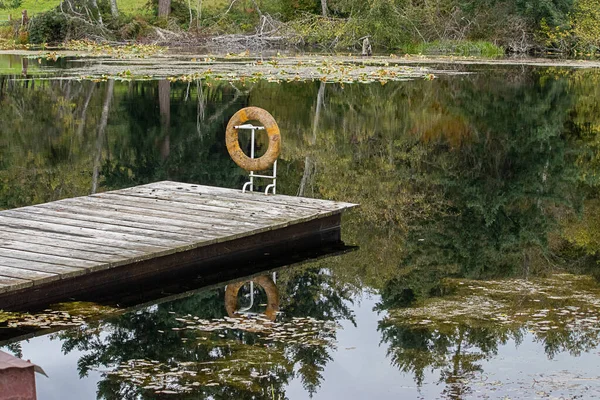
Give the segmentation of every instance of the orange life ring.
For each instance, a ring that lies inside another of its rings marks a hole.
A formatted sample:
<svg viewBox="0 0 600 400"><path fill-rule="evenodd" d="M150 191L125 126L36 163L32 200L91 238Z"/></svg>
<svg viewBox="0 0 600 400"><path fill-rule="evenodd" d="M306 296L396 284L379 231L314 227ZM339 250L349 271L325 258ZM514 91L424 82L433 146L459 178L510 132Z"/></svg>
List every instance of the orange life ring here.
<svg viewBox="0 0 600 400"><path fill-rule="evenodd" d="M279 128L275 120L270 113L263 109L256 107L248 107L240 110L233 115L228 124L226 130L226 146L229 153L234 162L242 168L248 171L260 171L268 169L276 160L280 153L281 139ZM254 159L247 156L240 147L238 137L238 130L234 127L243 124L250 120L254 120L258 121L264 126L269 139L269 145L265 154L259 158Z"/></svg>
<svg viewBox="0 0 600 400"><path fill-rule="evenodd" d="M251 280L259 285L264 289L267 296L267 307L265 313L266 317L273 322L279 309L279 292L273 280L268 276L259 276ZM225 293L225 307L227 312L230 317L234 318L238 307L237 295L240 289L247 281L242 281L227 285Z"/></svg>

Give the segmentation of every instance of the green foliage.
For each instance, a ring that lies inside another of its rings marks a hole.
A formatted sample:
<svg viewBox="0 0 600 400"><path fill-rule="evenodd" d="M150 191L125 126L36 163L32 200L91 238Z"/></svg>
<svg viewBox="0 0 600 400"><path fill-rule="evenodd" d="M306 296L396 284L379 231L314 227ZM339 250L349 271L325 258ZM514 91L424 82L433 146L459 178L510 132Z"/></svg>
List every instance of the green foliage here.
<svg viewBox="0 0 600 400"><path fill-rule="evenodd" d="M10 9L19 7L22 3L22 0L0 0L0 9Z"/></svg>
<svg viewBox="0 0 600 400"><path fill-rule="evenodd" d="M284 19L285 20L289 21L297 18L303 14L309 13L312 14L320 14L321 10L320 1L318 0L281 0L281 9Z"/></svg>
<svg viewBox="0 0 600 400"><path fill-rule="evenodd" d="M6 13L11 14L13 18L19 19L22 10L27 10L29 17L31 17L41 13L49 11L55 8L60 4L60 0L21 0L19 5L14 8L10 8L6 9ZM10 2L15 0L11 0Z"/></svg>
<svg viewBox="0 0 600 400"><path fill-rule="evenodd" d="M91 37L102 37L106 39L110 39L114 38L109 30L105 27L95 23L99 18L99 10L93 7L89 7L84 1L76 7L72 14L62 12L59 8L43 13L39 14L30 20L29 29L29 41L34 44L47 43L55 44L71 40L76 40ZM81 13L86 13L89 19L80 18Z"/></svg>
<svg viewBox="0 0 600 400"><path fill-rule="evenodd" d="M412 44L406 45L401 47L403 52L411 54L453 54L463 56L472 56L476 55L484 57L502 57L505 53L504 49L489 42L483 41L439 41L437 40L432 42Z"/></svg>
<svg viewBox="0 0 600 400"><path fill-rule="evenodd" d="M201 8L184 0L174 0L171 4L171 13L168 21L159 21L151 16L156 16L158 0L122 0L119 5L123 15L136 15L136 20L120 17L116 21L110 13L108 0L99 0L98 5L106 26L116 32L119 38L143 38L149 31L139 17L150 18L149 24L157 24L164 28L175 29L175 25L184 29L201 28L203 34L254 33L260 27L261 15L266 14L286 24L279 30L286 33L290 44L316 46L334 49L361 48L359 39L368 36L375 49L407 49L411 52L496 56L500 48L516 52L528 52L534 49L546 48L557 49L563 52L596 52L600 45L600 6L596 0L426 0L417 1L397 0L328 0L329 17L321 17L321 4L319 0L264 0L260 1L240 0L233 2L214 0L203 1ZM34 43L39 43L40 37L65 37L55 19L54 23L46 21L47 28L38 30L33 36ZM92 28L83 26L78 31ZM50 8L50 3L42 7ZM69 26L69 32L75 29Z"/></svg>
<svg viewBox="0 0 600 400"><path fill-rule="evenodd" d="M15 39L20 29L20 21L13 21L13 22L5 24L6 25L0 25L0 39L8 39L10 40Z"/></svg>
<svg viewBox="0 0 600 400"><path fill-rule="evenodd" d="M350 48L355 47L359 44L358 39L366 33L366 30L356 24L355 21L349 21L339 18L326 18L315 15L307 15L300 18L290 21L287 26L293 33L295 40L299 45L318 46L332 48Z"/></svg>
<svg viewBox="0 0 600 400"><path fill-rule="evenodd" d="M149 21L142 17L138 16L132 18L131 21L124 23L118 30L118 36L125 40L133 40L140 39L150 34L153 30L151 25Z"/></svg>
<svg viewBox="0 0 600 400"><path fill-rule="evenodd" d="M62 42L66 39L69 29L69 21L66 15L57 10L53 10L39 15L33 18L30 23L29 34L29 39L31 43L39 44L42 43L57 43Z"/></svg>
<svg viewBox="0 0 600 400"><path fill-rule="evenodd" d="M563 52L567 52L571 51L574 45L574 39L572 33L571 25L563 26L549 26L545 18L540 21L540 28L538 32L538 37L540 38L540 42L548 49L555 49Z"/></svg>
<svg viewBox="0 0 600 400"><path fill-rule="evenodd" d="M518 13L535 22L536 23L540 23L544 18L550 26L558 26L567 22L568 22L568 14L573 8L573 4L574 0L518 0L515 2Z"/></svg>
<svg viewBox="0 0 600 400"><path fill-rule="evenodd" d="M581 51L595 53L600 50L600 2L593 0L576 0L575 12L573 18L573 34L577 43L577 46Z"/></svg>

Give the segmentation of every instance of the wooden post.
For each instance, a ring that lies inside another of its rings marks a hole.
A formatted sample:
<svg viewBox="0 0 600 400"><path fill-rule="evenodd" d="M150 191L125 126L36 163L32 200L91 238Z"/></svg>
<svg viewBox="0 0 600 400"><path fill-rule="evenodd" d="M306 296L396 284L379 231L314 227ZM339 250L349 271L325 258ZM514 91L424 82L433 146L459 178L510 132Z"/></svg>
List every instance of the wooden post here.
<svg viewBox="0 0 600 400"><path fill-rule="evenodd" d="M28 70L28 63L29 59L26 57L24 57L21 59L22 63L22 74L23 76L27 76Z"/></svg>
<svg viewBox="0 0 600 400"><path fill-rule="evenodd" d="M26 399L35 400L36 398L35 371L46 375L41 368L29 362L13 356L7 353L0 351L0 400Z"/></svg>
<svg viewBox="0 0 600 400"><path fill-rule="evenodd" d="M368 37L366 37L363 39L362 50L362 56L371 56L372 54L372 48L370 44Z"/></svg>
<svg viewBox="0 0 600 400"><path fill-rule="evenodd" d="M24 26L28 24L29 20L28 13L27 15L27 10L22 10L22 14L21 25Z"/></svg>

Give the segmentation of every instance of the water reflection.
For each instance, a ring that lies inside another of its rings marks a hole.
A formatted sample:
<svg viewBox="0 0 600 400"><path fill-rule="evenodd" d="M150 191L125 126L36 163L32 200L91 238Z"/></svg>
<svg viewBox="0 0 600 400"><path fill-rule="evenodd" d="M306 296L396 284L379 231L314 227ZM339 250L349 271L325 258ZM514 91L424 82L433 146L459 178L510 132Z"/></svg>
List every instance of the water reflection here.
<svg viewBox="0 0 600 400"><path fill-rule="evenodd" d="M78 361L79 374L84 377L90 370L104 370L117 367L115 372L106 374L99 384L99 398L153 398L155 393L184 393L196 398L200 394L205 398L271 398L272 394L285 394L284 386L297 372L309 392L315 392L323 379L321 373L331 358L330 354L335 345L337 320L353 316L346 303L349 299L340 288L331 285L331 277L314 267L281 273L276 287L270 276L255 276L254 298L257 306L264 303L265 315L233 314L234 318L227 316L239 296L232 297L247 281L230 283L227 287L200 292L188 298L153 306L100 323L94 322L75 330L60 332L58 336L65 354L75 350L86 353ZM302 292L307 290L322 300L318 309ZM279 301L280 292L283 312L275 319L271 312Z"/></svg>
<svg viewBox="0 0 600 400"><path fill-rule="evenodd" d="M267 296L266 309L264 313L267 319L271 321L275 321L279 307L279 292L275 283L276 277L276 273L274 273L272 277L266 276L258 276L249 281L250 301L249 306L242 308L239 307L238 302L238 294L240 290L247 282L242 281L230 284L226 287L225 294L225 307L229 316L230 317L234 317L238 314L248 313L254 307L254 283L260 286Z"/></svg>
<svg viewBox="0 0 600 400"><path fill-rule="evenodd" d="M519 361L520 351L534 353L527 361L549 377L563 367L575 371L580 359L594 376L599 374L591 357L598 346L595 306L568 303L577 300L548 287L553 278L572 293L585 292L588 299L599 299L594 280L581 287L557 272L597 274L600 204L598 199L600 88L598 71L543 68L500 68L428 81L390 82L385 85L341 85L324 83L212 82L80 82L38 81L34 84L5 80L0 86L0 207L6 208L165 179L240 188L245 179L242 172L227 158L223 133L226 122L237 109L250 104L268 109L279 122L284 142L278 182L280 192L362 203L344 222L344 240L361 246L355 253L280 272L276 280L279 305L255 284L255 305L270 313L261 322L288 329L310 319L336 323L378 342L388 351L377 360L396 369L375 393L386 398L385 387L406 378L415 396L470 398L492 388L483 380L492 373L500 383L495 392L510 395L508 380L517 381L503 365L503 356ZM326 396L329 381L343 387L332 372L342 361L360 363L361 357L347 358L334 345L343 331L331 330L331 340L313 346L291 341L264 341L270 334L257 326L235 329L232 310L250 303L232 292L248 293L249 284L238 284L159 304L59 335L65 353L80 351L79 373L122 365L131 373L147 367L184 375L186 388L213 398L290 396L297 375L305 395ZM152 390L179 390L157 386L146 375L103 375L98 397L152 396ZM222 328L210 331L187 328L191 320L224 323ZM372 325L354 327L357 309L378 320ZM367 293L374 297L373 308L364 309L356 302ZM470 303L483 314L477 320L472 310L458 307ZM515 292L498 295L497 282ZM357 380L377 378L367 372ZM559 366L545 362L549 358L562 362ZM524 377L520 388L533 384ZM229 307L222 304L228 289ZM427 385L440 382L442 388Z"/></svg>
<svg viewBox="0 0 600 400"><path fill-rule="evenodd" d="M412 374L418 384L422 385L426 370L434 368L439 374L439 381L447 385L444 392L450 398L461 398L472 392L474 383L479 384L485 372L482 361L489 361L498 355L499 348L512 341L519 348L526 336L543 347L548 359L553 359L563 352L578 357L583 352L594 351L600 344L600 290L596 281L590 277L558 274L548 278L518 279L494 281L481 281L458 279L444 280L445 295L438 297L433 297L416 305L393 310L379 325L383 340L388 346L388 354L393 362L401 371Z"/></svg>

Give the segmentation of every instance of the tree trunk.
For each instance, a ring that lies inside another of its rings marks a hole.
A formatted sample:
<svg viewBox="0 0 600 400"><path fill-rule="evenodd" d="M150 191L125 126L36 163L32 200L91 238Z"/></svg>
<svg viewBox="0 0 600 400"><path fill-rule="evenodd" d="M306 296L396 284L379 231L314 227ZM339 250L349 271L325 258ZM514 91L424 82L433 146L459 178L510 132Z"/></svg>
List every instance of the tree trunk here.
<svg viewBox="0 0 600 400"><path fill-rule="evenodd" d="M196 124L198 136L202 139L202 126L201 122L205 121L205 101L203 93L202 84L201 80L196 80L197 92L197 113Z"/></svg>
<svg viewBox="0 0 600 400"><path fill-rule="evenodd" d="M110 79L107 84L107 90L100 121L97 133L95 155L94 159L92 183L92 194L96 193L98 184L99 170L102 152L102 145L104 141L106 128L108 120L108 115L110 110L110 106L114 90L114 80Z"/></svg>
<svg viewBox="0 0 600 400"><path fill-rule="evenodd" d="M86 119L88 107L95 89L95 83L91 82L90 88L88 92L88 94L84 103L77 131L77 136L80 137L83 135Z"/></svg>
<svg viewBox="0 0 600 400"><path fill-rule="evenodd" d="M362 56L371 56L372 54L372 48L370 43L368 37L365 37L363 41L362 48Z"/></svg>
<svg viewBox="0 0 600 400"><path fill-rule="evenodd" d="M158 18L163 17L165 18L169 16L171 7L171 0L158 0Z"/></svg>
<svg viewBox="0 0 600 400"><path fill-rule="evenodd" d="M196 10L197 14L196 28L200 28L201 24L202 10L202 0L197 0Z"/></svg>
<svg viewBox="0 0 600 400"><path fill-rule="evenodd" d="M322 15L323 17L327 17L327 11L328 9L327 4L327 0L321 0L322 11Z"/></svg>
<svg viewBox="0 0 600 400"><path fill-rule="evenodd" d="M324 104L326 83L321 80L317 96L315 115L313 122L313 127L312 136L310 140L310 144L311 148L315 146L317 138L317 133L322 107ZM303 173L298 191L298 196L304 196L308 183L312 186L312 182L314 177L314 173L316 169L316 165L311 156L308 154L305 158L304 172Z"/></svg>
<svg viewBox="0 0 600 400"><path fill-rule="evenodd" d="M321 81L320 84L317 96L317 101L315 113L315 117L313 123L313 134L310 145L313 146L316 144L317 131L320 118L321 110L324 103L325 89L325 82Z"/></svg>
<svg viewBox="0 0 600 400"><path fill-rule="evenodd" d="M103 25L103 22L101 14L97 4L97 0L91 0L91 3L94 9L94 10L97 14L98 21L99 25ZM61 11L62 9L62 0L61 2Z"/></svg>
<svg viewBox="0 0 600 400"><path fill-rule="evenodd" d="M23 76L27 76L28 72L28 61L29 59L25 57L23 57L22 60L22 74Z"/></svg>
<svg viewBox="0 0 600 400"><path fill-rule="evenodd" d="M170 82L165 79L158 81L159 109L160 115L162 140L159 145L160 149L161 157L163 160L167 159L170 153Z"/></svg>
<svg viewBox="0 0 600 400"><path fill-rule="evenodd" d="M110 3L111 13L114 19L119 17L119 13L116 0L110 0Z"/></svg>
<svg viewBox="0 0 600 400"><path fill-rule="evenodd" d="M193 21L193 14L192 9L191 0L188 0L189 19L189 24L188 29L189 31L192 27Z"/></svg>

